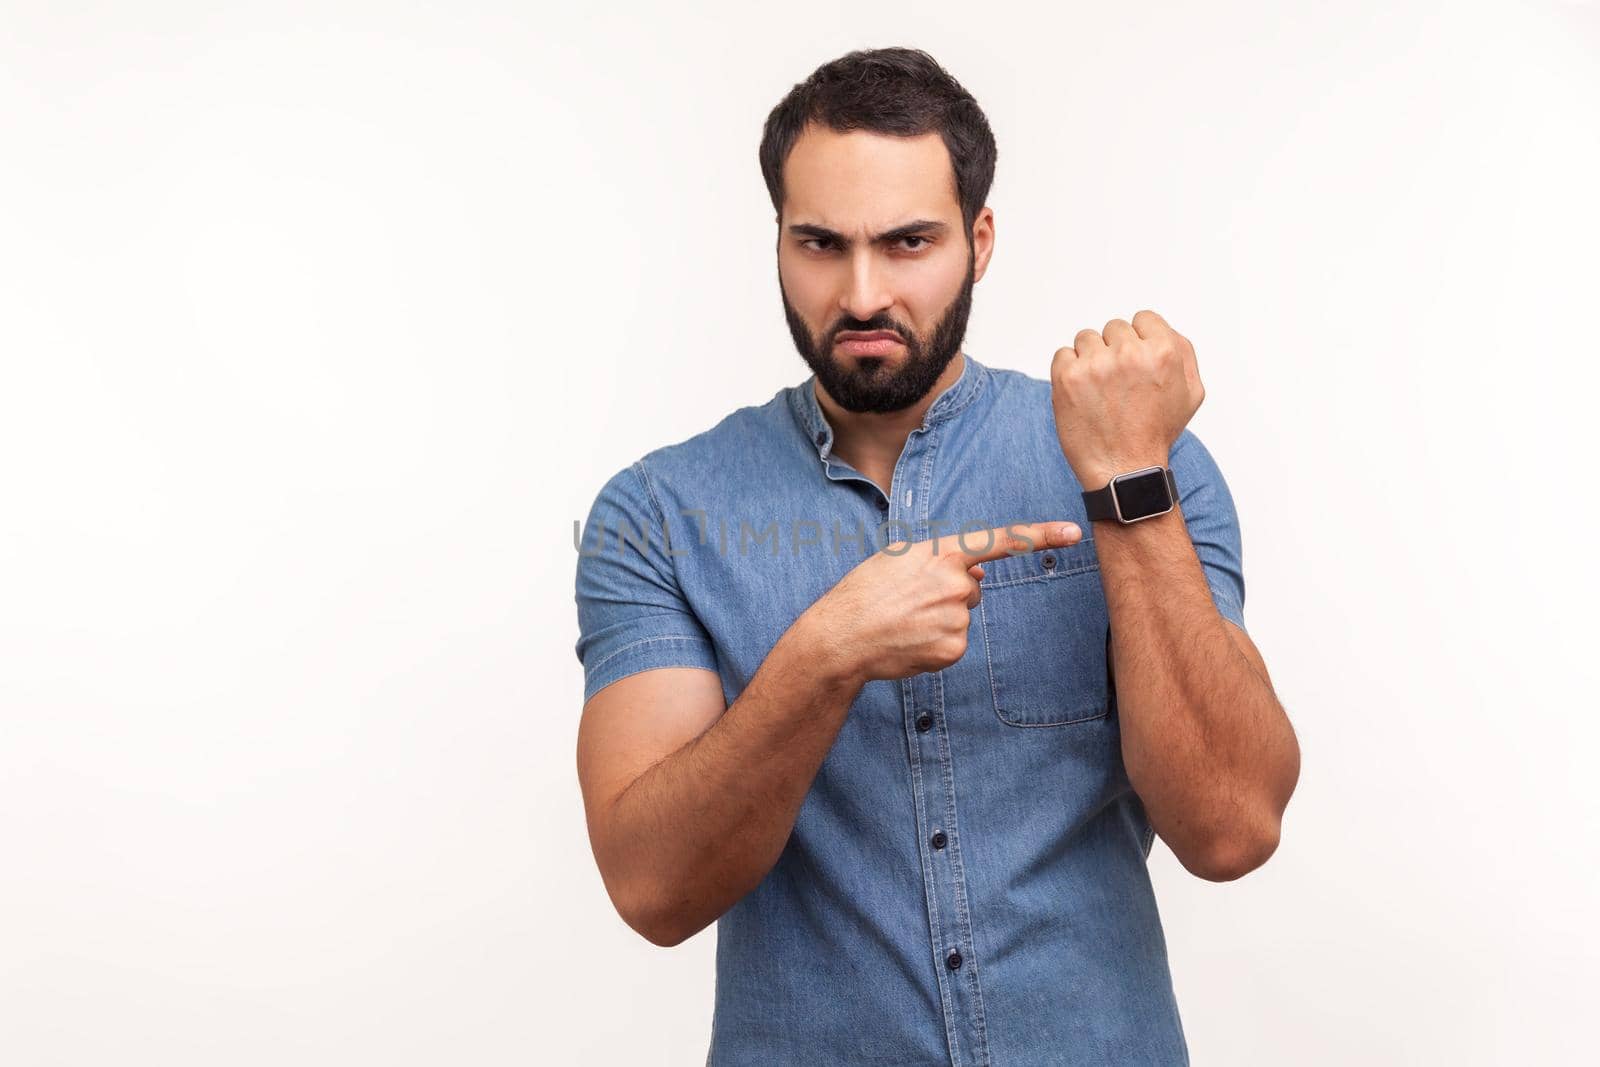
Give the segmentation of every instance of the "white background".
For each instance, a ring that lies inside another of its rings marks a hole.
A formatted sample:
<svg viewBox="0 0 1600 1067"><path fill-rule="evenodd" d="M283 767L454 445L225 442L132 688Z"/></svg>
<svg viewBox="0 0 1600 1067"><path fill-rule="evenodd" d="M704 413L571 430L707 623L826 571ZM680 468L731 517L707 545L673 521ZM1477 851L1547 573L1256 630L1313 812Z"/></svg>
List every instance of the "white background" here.
<svg viewBox="0 0 1600 1067"><path fill-rule="evenodd" d="M703 1063L710 1022L714 931L669 951L649 946L613 914L588 850L573 754L580 709L571 531L610 472L805 377L779 312L771 211L755 158L766 112L817 65L857 46L925 47L976 95L997 133L996 256L977 293L967 348L982 361L1040 374L1077 330L1153 307L1196 344L1208 399L1191 425L1221 463L1242 517L1250 628L1300 735L1304 767L1276 857L1238 883L1195 880L1159 844L1151 862L1195 1064L1560 1063L1592 1056L1597 880L1594 456L1600 228L1600 8L1554 0L1516 4L721 5L541 10L518 4L0 4L0 1058L10 1064Z"/></svg>

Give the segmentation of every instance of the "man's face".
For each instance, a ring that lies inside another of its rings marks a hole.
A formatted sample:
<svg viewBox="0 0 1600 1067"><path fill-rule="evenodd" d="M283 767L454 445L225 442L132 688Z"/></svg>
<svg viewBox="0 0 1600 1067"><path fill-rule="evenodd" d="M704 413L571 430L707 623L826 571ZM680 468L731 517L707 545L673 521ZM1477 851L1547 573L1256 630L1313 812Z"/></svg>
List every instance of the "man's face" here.
<svg viewBox="0 0 1600 1067"><path fill-rule="evenodd" d="M967 327L973 285L986 267L992 241L992 213L985 207L976 225L978 244L963 226L949 154L937 132L909 139L858 131L838 133L812 123L798 139L784 165L785 199L778 235L779 283L786 319L799 352L830 397L852 412L893 412L911 406L927 394L959 350ZM851 342L850 334L887 331L889 340Z"/></svg>

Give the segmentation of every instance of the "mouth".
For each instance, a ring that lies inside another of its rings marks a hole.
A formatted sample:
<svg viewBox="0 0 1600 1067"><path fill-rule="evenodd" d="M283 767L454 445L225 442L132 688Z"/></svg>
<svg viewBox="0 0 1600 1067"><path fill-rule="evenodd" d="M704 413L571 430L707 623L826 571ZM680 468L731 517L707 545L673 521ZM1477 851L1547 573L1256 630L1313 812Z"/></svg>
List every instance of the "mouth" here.
<svg viewBox="0 0 1600 1067"><path fill-rule="evenodd" d="M898 335L888 331L876 331L869 333L848 333L840 335L836 340L836 348L843 353L854 356L879 356L892 354L904 345Z"/></svg>

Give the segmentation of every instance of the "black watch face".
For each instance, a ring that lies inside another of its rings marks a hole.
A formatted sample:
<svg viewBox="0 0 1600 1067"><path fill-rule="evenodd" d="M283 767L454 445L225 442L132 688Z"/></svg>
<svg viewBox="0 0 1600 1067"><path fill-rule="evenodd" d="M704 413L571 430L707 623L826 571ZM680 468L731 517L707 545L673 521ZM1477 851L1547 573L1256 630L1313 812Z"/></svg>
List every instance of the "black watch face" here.
<svg viewBox="0 0 1600 1067"><path fill-rule="evenodd" d="M1114 490L1122 521L1131 521L1162 513L1171 509L1173 505L1165 472L1163 468L1153 468L1147 471L1121 476L1113 480Z"/></svg>

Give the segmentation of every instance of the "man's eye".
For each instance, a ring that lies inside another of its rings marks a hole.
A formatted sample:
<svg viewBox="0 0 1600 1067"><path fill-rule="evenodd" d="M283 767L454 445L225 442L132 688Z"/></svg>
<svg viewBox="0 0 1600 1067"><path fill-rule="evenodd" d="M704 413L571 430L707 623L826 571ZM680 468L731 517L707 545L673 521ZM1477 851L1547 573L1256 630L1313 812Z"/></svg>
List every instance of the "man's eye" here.
<svg viewBox="0 0 1600 1067"><path fill-rule="evenodd" d="M836 247L833 239L823 238L809 238L800 241L801 247L814 251L825 251ZM908 247L902 246L904 251L919 252L927 245L931 243L930 239L919 235L908 235L898 239L898 242L918 242Z"/></svg>

